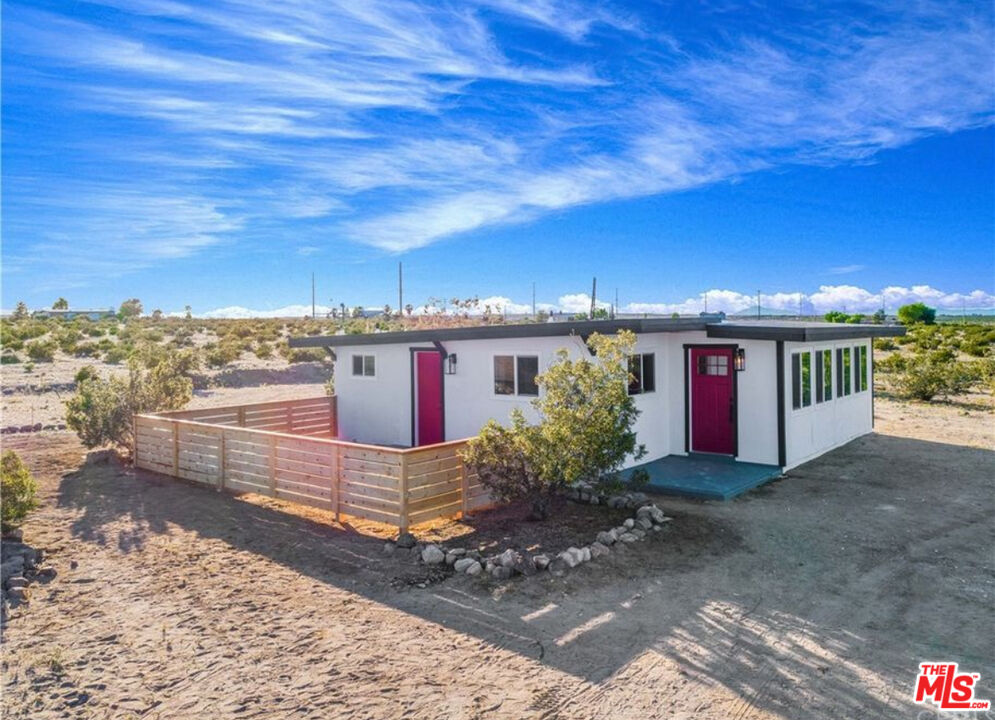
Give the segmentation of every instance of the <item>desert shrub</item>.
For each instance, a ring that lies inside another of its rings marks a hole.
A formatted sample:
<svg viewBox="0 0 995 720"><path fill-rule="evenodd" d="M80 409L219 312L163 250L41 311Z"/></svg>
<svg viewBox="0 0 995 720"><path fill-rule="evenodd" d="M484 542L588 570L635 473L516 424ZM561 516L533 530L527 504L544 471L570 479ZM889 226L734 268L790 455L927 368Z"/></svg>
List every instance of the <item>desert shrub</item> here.
<svg viewBox="0 0 995 720"><path fill-rule="evenodd" d="M38 321L32 321L18 324L14 330L17 336L22 340L28 340L44 336L49 332L49 326L42 322Z"/></svg>
<svg viewBox="0 0 995 720"><path fill-rule="evenodd" d="M72 353L77 357L95 357L100 353L100 349L95 342L82 342L76 345Z"/></svg>
<svg viewBox="0 0 995 720"><path fill-rule="evenodd" d="M172 351L162 347L149 345L138 349L129 360L128 378L111 376L105 379L98 376L85 377L78 383L76 393L66 404L66 420L68 427L77 433L84 445L94 447L111 444L124 446L130 444L132 437L132 418L135 413L152 412L182 408L192 398L192 382L189 375L198 366L194 353Z"/></svg>
<svg viewBox="0 0 995 720"><path fill-rule="evenodd" d="M97 326L91 326L86 329L85 333L90 337L102 337L106 332L104 328Z"/></svg>
<svg viewBox="0 0 995 720"><path fill-rule="evenodd" d="M289 348L286 357L288 363L313 362L322 362L328 359L327 353L322 348Z"/></svg>
<svg viewBox="0 0 995 720"><path fill-rule="evenodd" d="M74 376L74 382L78 384L91 379L99 378L99 374L93 365L86 365L78 371Z"/></svg>
<svg viewBox="0 0 995 720"><path fill-rule="evenodd" d="M104 356L104 362L110 364L119 364L126 361L130 357L131 351L130 346L119 344L115 344L106 350Z"/></svg>
<svg viewBox="0 0 995 720"><path fill-rule="evenodd" d="M274 353L273 350L272 345L266 342L259 342L255 347L253 351L256 357L260 359L268 359L272 357Z"/></svg>
<svg viewBox="0 0 995 720"><path fill-rule="evenodd" d="M73 354L75 350L77 342L83 338L82 333L74 328L64 328L53 335L53 339L57 343L60 350L66 354Z"/></svg>
<svg viewBox="0 0 995 720"><path fill-rule="evenodd" d="M230 343L223 342L216 344L210 344L204 347L204 355L205 361L210 368L222 368L232 363L240 357L242 350L240 346Z"/></svg>
<svg viewBox="0 0 995 720"><path fill-rule="evenodd" d="M993 395L995 395L995 356L989 355L982 360L975 362L975 374L986 390Z"/></svg>
<svg viewBox="0 0 995 720"><path fill-rule="evenodd" d="M921 302L917 302L900 307L897 312L897 316L900 323L904 325L910 325L920 323L930 325L935 322L936 311Z"/></svg>
<svg viewBox="0 0 995 720"><path fill-rule="evenodd" d="M931 353L916 353L902 360L900 364L896 363L891 373L891 385L898 396L909 399L931 400L937 397L946 397L966 393L979 378L978 370L973 363L958 362L950 357L948 352L939 351Z"/></svg>
<svg viewBox="0 0 995 720"><path fill-rule="evenodd" d="M57 343L51 339L36 339L25 344L25 350L29 358L36 362L53 362L57 348Z"/></svg>
<svg viewBox="0 0 995 720"><path fill-rule="evenodd" d="M873 343L874 349L883 351L894 350L898 347L897 346L892 337L882 337L874 340Z"/></svg>
<svg viewBox="0 0 995 720"><path fill-rule="evenodd" d="M7 449L0 457L0 513L0 522L3 532L7 532L17 527L31 510L37 507L36 493L37 489L35 480L16 452Z"/></svg>
<svg viewBox="0 0 995 720"><path fill-rule="evenodd" d="M8 348L4 348L3 352L0 355L0 364L17 364L21 362L20 357L14 352Z"/></svg>
<svg viewBox="0 0 995 720"><path fill-rule="evenodd" d="M26 373L32 373L35 368L35 364L32 362L24 363L23 370Z"/></svg>
<svg viewBox="0 0 995 720"><path fill-rule="evenodd" d="M536 379L543 393L532 402L540 418L536 425L529 425L520 411L514 409L509 428L492 421L471 441L464 452L464 461L479 473L481 480L499 500L526 499L531 505L533 517L548 517L550 499L556 492L579 481L598 483L605 477L614 480L618 470L628 457L638 459L646 453L632 428L638 414L633 398L628 393L629 376L628 361L635 344L635 334L623 331L614 338L593 333L587 343L598 359L571 360L565 349L558 353L556 362Z"/></svg>

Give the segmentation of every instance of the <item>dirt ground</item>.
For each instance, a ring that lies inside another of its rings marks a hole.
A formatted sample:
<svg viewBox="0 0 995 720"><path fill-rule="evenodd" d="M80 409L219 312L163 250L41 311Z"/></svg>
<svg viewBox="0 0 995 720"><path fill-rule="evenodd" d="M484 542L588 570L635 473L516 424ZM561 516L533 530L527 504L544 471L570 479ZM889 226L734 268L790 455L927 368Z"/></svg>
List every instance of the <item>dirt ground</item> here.
<svg viewBox="0 0 995 720"><path fill-rule="evenodd" d="M942 405L905 405L878 398L877 431L726 504L662 498L659 503L674 520L663 534L558 577L547 573L497 584L457 575L419 586L393 581L416 571L410 561L382 553L383 540L367 526L338 526L318 513L284 513L273 500L252 502L114 464L80 464L82 451L65 432L10 436L4 445L21 451L44 487L44 505L26 522L25 540L48 549L59 576L31 589L30 603L14 609L5 629L2 669L5 718L329 718L934 718L910 701L918 661L953 660L981 676L977 697L995 699L995 522L995 425L990 411Z"/></svg>

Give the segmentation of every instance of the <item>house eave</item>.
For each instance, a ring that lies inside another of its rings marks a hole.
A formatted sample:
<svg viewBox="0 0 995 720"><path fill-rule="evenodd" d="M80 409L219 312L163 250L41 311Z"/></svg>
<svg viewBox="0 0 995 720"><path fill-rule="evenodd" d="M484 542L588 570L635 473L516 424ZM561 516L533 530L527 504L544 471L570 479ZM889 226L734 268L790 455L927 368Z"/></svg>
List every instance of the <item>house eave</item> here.
<svg viewBox="0 0 995 720"><path fill-rule="evenodd" d="M764 324L759 322L754 324L750 323L729 323L709 324L706 329L708 338L725 339L785 341L794 342L821 342L852 339L903 336L907 330L901 325L865 325L832 323L787 325Z"/></svg>

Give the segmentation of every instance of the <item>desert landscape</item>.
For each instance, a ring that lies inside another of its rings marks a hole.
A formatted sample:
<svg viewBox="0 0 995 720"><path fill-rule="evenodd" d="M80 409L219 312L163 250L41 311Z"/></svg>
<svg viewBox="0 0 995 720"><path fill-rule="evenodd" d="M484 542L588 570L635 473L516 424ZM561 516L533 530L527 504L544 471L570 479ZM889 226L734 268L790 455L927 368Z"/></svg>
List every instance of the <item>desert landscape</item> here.
<svg viewBox="0 0 995 720"><path fill-rule="evenodd" d="M85 449L70 431L49 430L7 433L3 448L17 450L38 481L41 504L23 524L24 542L43 551L46 572L4 616L3 705L6 717L56 718L309 717L679 718L908 717L917 711L909 696L918 658L957 654L983 674L977 697L992 696L992 596L995 572L984 549L994 542L990 518L995 435L992 397L981 388L939 403L897 399L882 373L875 406L875 432L787 473L785 477L728 503L654 497L673 521L659 534L572 571L485 582L420 564L383 546L397 529L369 521L337 522L331 513L258 496L221 493L134 468L113 454ZM196 375L193 407L323 394L330 368L320 361L259 360L246 349L228 365ZM486 552L495 547L571 543L612 510L567 502L552 536L536 532L510 507L414 528L415 535ZM30 416L43 424L58 423L61 400L82 362L59 355L28 373L4 371L4 427ZM25 374L49 390L23 389ZM98 364L98 372L122 372L121 366Z"/></svg>

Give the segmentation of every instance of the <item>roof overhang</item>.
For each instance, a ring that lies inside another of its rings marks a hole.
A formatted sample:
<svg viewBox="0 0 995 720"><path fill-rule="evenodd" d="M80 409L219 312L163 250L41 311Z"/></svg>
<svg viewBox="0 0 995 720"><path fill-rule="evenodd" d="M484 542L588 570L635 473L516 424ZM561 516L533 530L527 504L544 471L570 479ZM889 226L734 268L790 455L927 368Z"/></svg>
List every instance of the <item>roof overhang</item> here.
<svg viewBox="0 0 995 720"><path fill-rule="evenodd" d="M445 328L391 332L290 338L289 343L291 347L324 347L392 344L431 343L448 341L568 336L572 335L586 337L593 333L614 334L622 330L631 330L637 334L656 332L680 332L705 330L709 323L719 321L718 315L694 318L660 318L570 321L539 323L486 325L452 328Z"/></svg>
<svg viewBox="0 0 995 720"><path fill-rule="evenodd" d="M819 342L850 339L903 336L907 330L901 325L875 325L828 323L809 324L797 323L758 323L720 323L708 325L706 331L709 338L803 342Z"/></svg>

